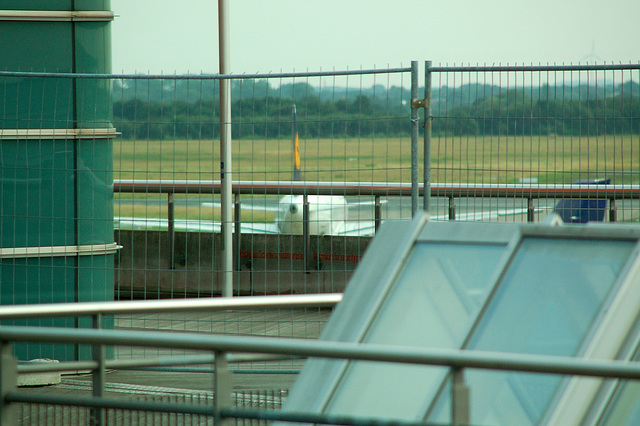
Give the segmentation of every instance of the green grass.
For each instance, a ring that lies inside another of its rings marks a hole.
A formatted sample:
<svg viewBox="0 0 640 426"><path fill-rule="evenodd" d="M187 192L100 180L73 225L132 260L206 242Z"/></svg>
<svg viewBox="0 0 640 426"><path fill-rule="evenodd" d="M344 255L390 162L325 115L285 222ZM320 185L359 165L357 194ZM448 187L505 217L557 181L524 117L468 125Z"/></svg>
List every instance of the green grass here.
<svg viewBox="0 0 640 426"><path fill-rule="evenodd" d="M602 177L614 177L614 183L638 183L637 175L612 176L611 171L638 171L640 167L640 137L634 136L573 137L469 137L465 136L432 138L432 183L517 183L523 178L537 178L539 183L570 183L578 179ZM371 138L367 139L317 139L300 141L303 177L310 181L411 182L411 150L409 138ZM119 179L170 179L219 180L219 141L211 141L117 141L114 145L114 178ZM290 140L233 140L233 180L292 180L292 149ZM166 206L144 207L122 204L115 213L120 216L166 217ZM219 209L196 207L175 209L176 218L211 220L219 220ZM243 212L243 220L255 222L273 222L273 214ZM418 176L422 177L422 152L420 152ZM121 194L121 199L134 198L128 194ZM166 195L156 196L166 200Z"/></svg>
<svg viewBox="0 0 640 426"><path fill-rule="evenodd" d="M579 178L602 177L612 171L639 170L640 146L638 136L611 136L572 138L551 136L545 137L465 137L435 137L432 142L432 182L511 183L523 178L535 177L542 183L569 183ZM410 182L410 138L372 138L368 139L325 139L301 140L302 173L307 181L334 181ZM117 141L114 146L114 177L124 179L189 179L215 180L219 178L219 141ZM291 142L287 140L233 141L233 180L290 180L292 167ZM422 167L422 153L418 164Z"/></svg>

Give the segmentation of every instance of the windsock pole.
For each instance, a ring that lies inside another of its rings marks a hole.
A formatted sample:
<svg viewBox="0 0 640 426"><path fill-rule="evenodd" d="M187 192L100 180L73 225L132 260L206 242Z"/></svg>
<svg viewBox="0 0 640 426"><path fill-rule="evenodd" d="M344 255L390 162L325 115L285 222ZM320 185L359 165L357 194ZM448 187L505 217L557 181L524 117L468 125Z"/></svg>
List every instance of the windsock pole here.
<svg viewBox="0 0 640 426"><path fill-rule="evenodd" d="M292 110L292 123L293 157L293 181L301 181L301 163L299 145L299 141L297 123L296 107L297 106L293 105Z"/></svg>

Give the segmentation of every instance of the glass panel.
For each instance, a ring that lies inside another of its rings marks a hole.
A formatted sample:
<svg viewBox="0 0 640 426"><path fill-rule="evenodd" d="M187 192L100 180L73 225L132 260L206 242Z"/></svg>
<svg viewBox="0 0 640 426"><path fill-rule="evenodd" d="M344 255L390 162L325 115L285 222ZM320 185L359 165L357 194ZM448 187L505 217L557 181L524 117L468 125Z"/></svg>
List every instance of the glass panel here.
<svg viewBox="0 0 640 426"><path fill-rule="evenodd" d="M495 245L431 244L422 243L415 246L409 259L363 341L370 343L429 348L458 348L467 334L473 318L486 296L488 287L506 247ZM365 362L355 362L350 365L327 408L331 413L370 416L380 416L405 419L421 419L429 402L433 397L446 373L445 368L397 364Z"/></svg>
<svg viewBox="0 0 640 426"><path fill-rule="evenodd" d="M640 424L640 382L633 380L623 380L619 385L609 403L602 419L598 424L616 426L631 426ZM633 359L635 361L640 361L640 352L637 352Z"/></svg>
<svg viewBox="0 0 640 426"><path fill-rule="evenodd" d="M572 356L579 353L622 267L634 246L633 242L581 240L567 240L531 238L524 240L509 269L468 344L468 348L486 351ZM534 424L539 422L561 380L559 376L471 370L467 372L467 381L471 388L472 423ZM429 419L435 421L448 421L448 413L436 409L445 417Z"/></svg>

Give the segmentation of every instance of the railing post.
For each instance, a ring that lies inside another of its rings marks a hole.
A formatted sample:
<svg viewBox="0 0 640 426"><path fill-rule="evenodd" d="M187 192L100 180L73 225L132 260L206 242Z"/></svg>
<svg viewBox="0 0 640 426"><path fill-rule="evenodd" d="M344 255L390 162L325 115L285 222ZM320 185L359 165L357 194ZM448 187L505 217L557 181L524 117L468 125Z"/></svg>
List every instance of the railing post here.
<svg viewBox="0 0 640 426"><path fill-rule="evenodd" d="M235 270L240 272L241 266L240 248L241 230L241 219L240 196L238 192L234 196L234 243L235 265Z"/></svg>
<svg viewBox="0 0 640 426"><path fill-rule="evenodd" d="M529 197L528 199L527 197L527 221L530 222L534 222L535 220L535 211L533 203L533 199Z"/></svg>
<svg viewBox="0 0 640 426"><path fill-rule="evenodd" d="M450 196L448 200L449 201L449 205L448 212L449 220L455 220L456 216L456 209L455 200L453 196Z"/></svg>
<svg viewBox="0 0 640 426"><path fill-rule="evenodd" d="M431 61L425 61L425 94L424 123L424 162L423 167L424 179L423 206L423 211L428 212L430 208L431 188L431 145L432 117L431 100L432 82Z"/></svg>
<svg viewBox="0 0 640 426"><path fill-rule="evenodd" d="M168 212L167 216L168 224L169 248L169 269L175 269L175 214L174 197L174 193L168 193Z"/></svg>
<svg viewBox="0 0 640 426"><path fill-rule="evenodd" d="M13 353L13 345L9 342L3 340L0 344L0 424L5 425L11 425L16 424L16 405L5 400L8 393L13 392L17 389L17 361Z"/></svg>
<svg viewBox="0 0 640 426"><path fill-rule="evenodd" d="M98 368L92 372L92 395L99 398L104 397L106 377L105 370L106 353L104 345L100 344L92 345L92 359L98 362ZM106 424L106 417L104 409L100 408L91 408L91 425L102 426ZM97 330L102 328L102 314L98 313L93 316L93 328Z"/></svg>
<svg viewBox="0 0 640 426"><path fill-rule="evenodd" d="M617 220L617 209L614 197L609 200L610 201L609 216L609 221L612 222L616 222Z"/></svg>
<svg viewBox="0 0 640 426"><path fill-rule="evenodd" d="M418 172L418 136L419 132L418 103L414 101L418 99L418 65L417 61L412 61L411 64L411 126L411 194L412 216L416 215L418 208L418 197L419 193Z"/></svg>
<svg viewBox="0 0 640 426"><path fill-rule="evenodd" d="M305 271L307 274L311 271L312 263L310 246L309 213L309 206L308 195L304 194L303 197L303 243Z"/></svg>
<svg viewBox="0 0 640 426"><path fill-rule="evenodd" d="M231 408L232 381L231 372L229 371L226 353L222 351L214 351L215 360L214 361L215 366L214 371L214 397L215 413L214 424L220 426L227 424L230 424L230 419L226 419L221 416L221 412L224 408Z"/></svg>
<svg viewBox="0 0 640 426"><path fill-rule="evenodd" d="M452 379L451 412L451 421L452 425L466 425L470 424L470 394L469 387L465 384L464 375L464 370L461 368L452 368Z"/></svg>
<svg viewBox="0 0 640 426"><path fill-rule="evenodd" d="M375 196L374 218L375 229L375 233L377 233L379 228L381 224L381 197L378 195Z"/></svg>

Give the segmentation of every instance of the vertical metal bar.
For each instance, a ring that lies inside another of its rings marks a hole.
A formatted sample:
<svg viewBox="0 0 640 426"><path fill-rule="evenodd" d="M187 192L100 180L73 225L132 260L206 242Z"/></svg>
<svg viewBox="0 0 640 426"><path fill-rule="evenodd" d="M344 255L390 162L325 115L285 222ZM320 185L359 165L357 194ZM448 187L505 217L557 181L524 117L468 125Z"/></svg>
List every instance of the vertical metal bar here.
<svg viewBox="0 0 640 426"><path fill-rule="evenodd" d="M452 368L452 380L451 413L451 425L466 425L470 424L470 392L468 387L465 383L463 369L459 368Z"/></svg>
<svg viewBox="0 0 640 426"><path fill-rule="evenodd" d="M16 424L16 404L6 402L5 397L8 393L13 392L17 389L17 361L13 354L13 345L7 341L2 341L0 344L0 424L5 425L11 425Z"/></svg>
<svg viewBox="0 0 640 426"><path fill-rule="evenodd" d="M226 353L222 351L214 351L215 358L214 379L214 402L215 412L214 425L221 425L230 424L232 419L226 419L221 416L221 410L231 407L232 385L232 381L231 372L229 371Z"/></svg>
<svg viewBox="0 0 640 426"><path fill-rule="evenodd" d="M240 248L241 230L241 217L240 198L240 194L236 193L234 197L234 243L235 265L235 270L240 272L241 266Z"/></svg>
<svg viewBox="0 0 640 426"><path fill-rule="evenodd" d="M456 209L455 200L453 196L450 196L449 199L449 205L448 212L449 220L455 220L456 216Z"/></svg>
<svg viewBox="0 0 640 426"><path fill-rule="evenodd" d="M431 71L432 61L425 61L425 94L424 123L424 161L423 170L424 176L423 211L428 212L430 208L431 200L431 140L432 120L431 97L432 73Z"/></svg>
<svg viewBox="0 0 640 426"><path fill-rule="evenodd" d="M106 353L104 345L100 344L94 344L92 347L92 359L98 362L98 368L92 372L92 393L94 397L103 397L105 392L105 383L106 379L105 370L105 363ZM91 408L91 425L102 426L106 424L105 410L102 408ZM98 313L98 314L93 315L93 329L102 329L102 314Z"/></svg>
<svg viewBox="0 0 640 426"><path fill-rule="evenodd" d="M616 203L614 198L612 198L608 201L610 201L609 214L609 221L612 222L616 222L617 220L617 210Z"/></svg>
<svg viewBox="0 0 640 426"><path fill-rule="evenodd" d="M419 185L418 178L418 138L419 128L418 107L414 101L418 96L418 65L417 61L412 61L411 64L411 145L411 194L412 216L416 215L418 208Z"/></svg>
<svg viewBox="0 0 640 426"><path fill-rule="evenodd" d="M222 293L223 297L231 297L233 290L233 260L231 212L232 202L231 198L232 192L232 168L231 145L231 106L230 79L220 79L220 157L221 197L221 228L222 246L221 253ZM219 36L219 71L221 75L230 74L229 55L228 0L218 0Z"/></svg>
<svg viewBox="0 0 640 426"><path fill-rule="evenodd" d="M175 215L174 194L169 192L168 197L168 212L167 216L168 224L169 250L169 269L175 269Z"/></svg>
<svg viewBox="0 0 640 426"><path fill-rule="evenodd" d="M312 261L310 253L310 249L309 212L309 205L308 196L306 193L303 197L303 234L304 256L305 272L308 273L310 272Z"/></svg>
<svg viewBox="0 0 640 426"><path fill-rule="evenodd" d="M527 200L527 221L530 222L534 222L535 220L535 211L533 203L533 199L529 197Z"/></svg>
<svg viewBox="0 0 640 426"><path fill-rule="evenodd" d="M375 232L377 233L378 230L381 224L381 203L380 196L376 194L375 198L375 202L374 213Z"/></svg>

